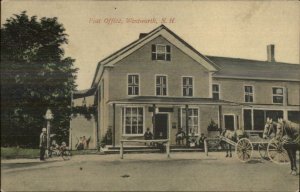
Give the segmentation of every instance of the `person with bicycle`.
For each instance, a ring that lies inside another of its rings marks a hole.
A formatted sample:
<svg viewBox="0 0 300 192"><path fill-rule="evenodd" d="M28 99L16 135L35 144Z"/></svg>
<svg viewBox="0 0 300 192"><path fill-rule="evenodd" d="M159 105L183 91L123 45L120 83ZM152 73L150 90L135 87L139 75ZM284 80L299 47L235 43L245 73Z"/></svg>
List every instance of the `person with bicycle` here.
<svg viewBox="0 0 300 192"><path fill-rule="evenodd" d="M52 140L49 152L49 157L52 157L53 154L59 154L59 146L56 141L57 140Z"/></svg>

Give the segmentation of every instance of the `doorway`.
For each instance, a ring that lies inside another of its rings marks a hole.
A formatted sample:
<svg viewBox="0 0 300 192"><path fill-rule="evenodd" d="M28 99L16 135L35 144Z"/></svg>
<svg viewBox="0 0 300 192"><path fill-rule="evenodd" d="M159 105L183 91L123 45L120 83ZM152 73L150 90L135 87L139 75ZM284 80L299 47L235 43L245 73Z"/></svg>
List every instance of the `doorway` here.
<svg viewBox="0 0 300 192"><path fill-rule="evenodd" d="M229 130L233 130L231 131L235 130L235 126L234 115L224 115L224 124L226 129Z"/></svg>
<svg viewBox="0 0 300 192"><path fill-rule="evenodd" d="M154 139L167 139L168 137L168 114L156 114L155 117L155 122L154 135Z"/></svg>

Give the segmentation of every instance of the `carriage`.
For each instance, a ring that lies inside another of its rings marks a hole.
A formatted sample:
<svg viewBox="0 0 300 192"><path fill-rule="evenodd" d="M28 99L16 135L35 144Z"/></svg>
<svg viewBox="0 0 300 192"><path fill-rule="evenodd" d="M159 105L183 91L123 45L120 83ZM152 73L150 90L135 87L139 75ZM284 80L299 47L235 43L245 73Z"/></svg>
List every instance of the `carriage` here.
<svg viewBox="0 0 300 192"><path fill-rule="evenodd" d="M271 160L272 162L280 164L289 162L289 159L287 151L283 148L283 143L282 141L275 138L269 139L265 139L261 138L258 134L251 135L253 134L247 134L250 136L247 138L242 138L235 142L225 137L221 136L219 138L220 140L225 142L235 147L235 152L238 159L243 162L247 162L252 159L253 152L254 150L258 150L259 154L260 154L261 158Z"/></svg>
<svg viewBox="0 0 300 192"><path fill-rule="evenodd" d="M231 151L231 146L235 146L235 151L238 159L243 162L247 162L251 159L254 149L258 150L261 157L264 158L268 157L272 162L280 164L287 163L291 163L291 175L297 175L297 158L296 154L299 149L300 143L300 125L292 122L288 120L283 120L282 118L278 118L278 122L273 122L272 118L267 118L263 133L263 138L259 137L259 135L245 134L247 131L240 130L232 131L227 131L226 129L220 133L218 140L220 144L224 143L228 144ZM205 142L205 150L207 155L208 150L207 143L209 140L208 138ZM272 133L274 133L274 138L271 137ZM237 134L238 131L243 133L241 134ZM228 155L228 148L227 153L226 158ZM231 158L231 152L230 153Z"/></svg>

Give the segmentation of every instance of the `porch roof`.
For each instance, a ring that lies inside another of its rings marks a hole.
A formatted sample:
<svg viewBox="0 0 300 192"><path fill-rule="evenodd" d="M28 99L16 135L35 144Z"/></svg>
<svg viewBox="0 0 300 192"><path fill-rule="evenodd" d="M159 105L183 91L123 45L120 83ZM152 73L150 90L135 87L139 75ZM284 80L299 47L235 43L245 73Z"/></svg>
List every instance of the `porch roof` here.
<svg viewBox="0 0 300 192"><path fill-rule="evenodd" d="M94 95L95 93L96 88L89 88L91 89L80 90L74 91L73 94L73 99L81 98Z"/></svg>
<svg viewBox="0 0 300 192"><path fill-rule="evenodd" d="M106 103L113 104L163 104L182 105L187 105L185 104L191 105L195 104L200 105L198 104L216 105L220 105L224 104L231 105L240 105L238 104L233 102L222 100L217 100L210 98L190 97L179 97L151 96L135 96L137 97L125 98L127 99L113 100L109 101Z"/></svg>

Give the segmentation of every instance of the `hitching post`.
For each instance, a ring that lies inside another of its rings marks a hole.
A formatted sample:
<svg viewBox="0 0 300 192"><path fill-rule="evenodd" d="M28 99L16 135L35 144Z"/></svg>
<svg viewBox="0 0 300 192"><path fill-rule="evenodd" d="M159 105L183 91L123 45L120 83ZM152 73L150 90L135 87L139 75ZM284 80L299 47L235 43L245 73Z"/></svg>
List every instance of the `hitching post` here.
<svg viewBox="0 0 300 192"><path fill-rule="evenodd" d="M46 153L47 157L49 155L50 141L50 130L51 132L50 128L51 130L50 122L53 118L53 115L50 109L47 109L45 116L44 116L47 122L47 148Z"/></svg>

